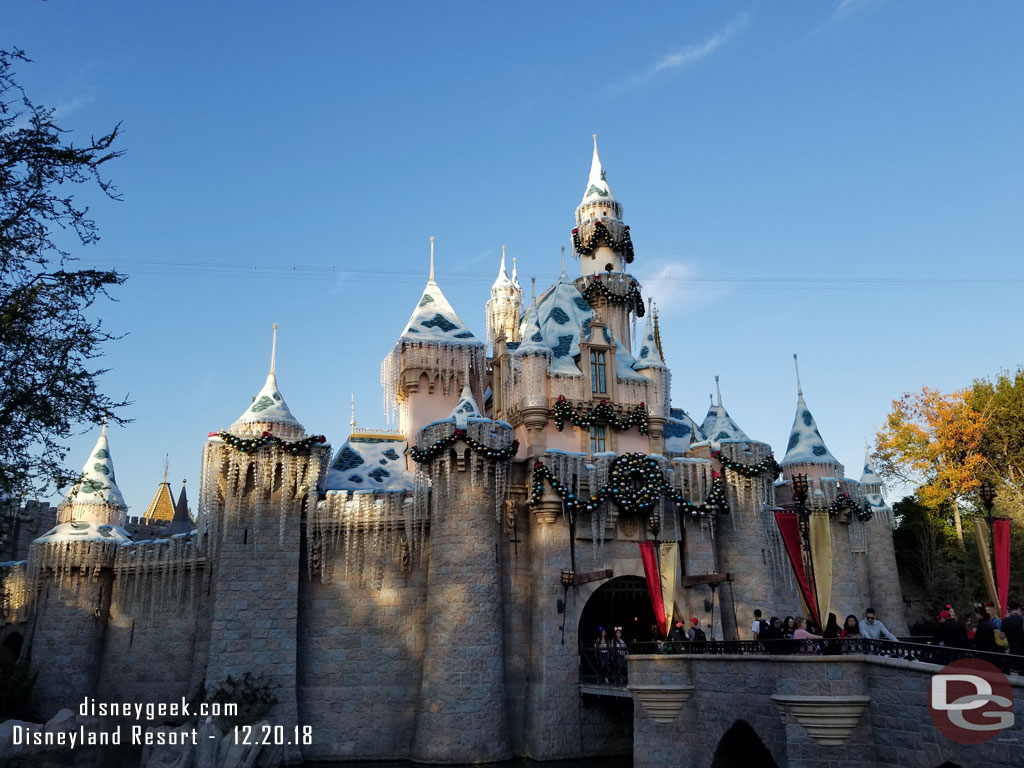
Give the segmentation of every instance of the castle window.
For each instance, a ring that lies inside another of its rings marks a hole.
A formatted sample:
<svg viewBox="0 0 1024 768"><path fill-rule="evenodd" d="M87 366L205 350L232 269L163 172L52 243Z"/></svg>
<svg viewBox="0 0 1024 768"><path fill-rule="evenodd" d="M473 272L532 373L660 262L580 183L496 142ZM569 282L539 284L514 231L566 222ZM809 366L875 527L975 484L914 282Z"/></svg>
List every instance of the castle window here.
<svg viewBox="0 0 1024 768"><path fill-rule="evenodd" d="M602 394L606 393L606 372L605 353L602 351L590 351L592 393Z"/></svg>
<svg viewBox="0 0 1024 768"><path fill-rule="evenodd" d="M606 451L606 427L603 425L592 425L590 429L590 434L591 454Z"/></svg>

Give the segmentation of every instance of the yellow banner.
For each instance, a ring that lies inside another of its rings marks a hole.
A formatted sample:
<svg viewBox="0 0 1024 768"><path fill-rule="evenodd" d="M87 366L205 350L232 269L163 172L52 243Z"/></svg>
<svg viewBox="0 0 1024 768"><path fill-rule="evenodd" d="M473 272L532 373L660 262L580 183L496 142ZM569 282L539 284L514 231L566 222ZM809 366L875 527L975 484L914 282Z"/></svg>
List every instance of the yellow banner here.
<svg viewBox="0 0 1024 768"><path fill-rule="evenodd" d="M670 632L673 625L673 615L675 607L676 591L676 586L678 579L679 565L678 542L662 542L660 546L661 588L666 617L666 626Z"/></svg>
<svg viewBox="0 0 1024 768"><path fill-rule="evenodd" d="M832 567L831 522L827 512L813 512L810 516L810 550L812 563L815 594L816 601L819 609L819 616L822 626L818 629L823 629L828 619L832 582Z"/></svg>
<svg viewBox="0 0 1024 768"><path fill-rule="evenodd" d="M999 612L994 615L1002 616L1002 610L999 601L992 568L992 562L989 545L989 530L984 520L976 517L973 522L976 542L987 594L989 599Z"/></svg>

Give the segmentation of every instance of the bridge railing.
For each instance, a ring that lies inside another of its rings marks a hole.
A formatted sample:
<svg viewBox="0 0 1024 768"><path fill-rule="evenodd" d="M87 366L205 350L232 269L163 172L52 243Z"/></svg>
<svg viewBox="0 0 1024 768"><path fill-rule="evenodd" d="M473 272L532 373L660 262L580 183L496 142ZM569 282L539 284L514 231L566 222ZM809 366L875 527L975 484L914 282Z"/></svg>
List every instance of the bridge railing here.
<svg viewBox="0 0 1024 768"><path fill-rule="evenodd" d="M630 654L656 654L769 655L872 655L935 664L943 666L959 659L974 658L989 662L1006 674L1024 675L1024 656L934 645L916 642L896 642L863 638L801 640L787 639L756 641L700 641L631 643L629 647Z"/></svg>

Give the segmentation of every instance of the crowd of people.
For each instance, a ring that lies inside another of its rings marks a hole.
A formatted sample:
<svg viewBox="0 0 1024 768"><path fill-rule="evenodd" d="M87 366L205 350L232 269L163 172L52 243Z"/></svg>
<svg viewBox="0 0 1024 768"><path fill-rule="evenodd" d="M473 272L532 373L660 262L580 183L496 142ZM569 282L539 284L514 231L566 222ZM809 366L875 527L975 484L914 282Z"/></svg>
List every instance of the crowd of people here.
<svg viewBox="0 0 1024 768"><path fill-rule="evenodd" d="M768 654L841 654L846 641L861 639L901 642L877 616L873 608L867 607L862 618L850 613L840 624L835 613L829 613L824 629L802 616L772 617L766 621L760 609L754 611L751 635ZM997 617L990 603L979 603L973 609L973 620L961 621L952 605L947 603L938 614L936 629L930 641L933 645L991 653L1006 653L1024 656L1024 609L1018 601L1009 600L1005 618ZM597 675L605 683L624 683L629 646L619 626L614 627L611 633L600 625L592 653ZM689 627L680 619L675 621L666 637L661 635L656 624L651 627L651 640L660 652L677 653L703 652L700 644L709 640L696 617L689 619ZM929 642L923 638L913 642Z"/></svg>

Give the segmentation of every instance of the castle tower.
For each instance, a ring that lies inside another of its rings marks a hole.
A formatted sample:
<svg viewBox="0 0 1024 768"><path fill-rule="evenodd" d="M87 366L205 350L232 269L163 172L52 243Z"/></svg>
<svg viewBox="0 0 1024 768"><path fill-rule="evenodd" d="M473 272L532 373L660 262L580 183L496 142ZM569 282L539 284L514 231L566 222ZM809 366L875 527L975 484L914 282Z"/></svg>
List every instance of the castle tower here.
<svg viewBox="0 0 1024 768"><path fill-rule="evenodd" d="M174 518L176 509L168 480L168 470L165 462L165 470L163 480L158 486L157 490L146 511L143 518L147 523L159 521L169 521Z"/></svg>
<svg viewBox="0 0 1024 768"><path fill-rule="evenodd" d="M491 288L490 298L486 305L486 334L488 344L493 344L499 335L503 335L507 342L520 342L519 329L520 318L522 311L522 291L517 279L510 279L506 273L505 246L502 246L502 256L498 275Z"/></svg>
<svg viewBox="0 0 1024 768"><path fill-rule="evenodd" d="M116 482L107 434L107 428L104 422L101 433L82 470L81 476L58 507L58 524L73 522L88 522L100 525L123 525L127 508L124 498Z"/></svg>
<svg viewBox="0 0 1024 768"><path fill-rule="evenodd" d="M864 523L867 530L867 564L871 603L890 630L899 635L908 632L892 534L893 526L893 512L882 496L883 488L882 480L874 470L869 451L865 448L863 472L859 481L865 496L865 502L872 517Z"/></svg>
<svg viewBox="0 0 1024 768"><path fill-rule="evenodd" d="M723 405L719 383L719 377L715 376L717 403L712 402L700 428L714 447L718 447L723 440L746 441L751 440L742 429L737 425Z"/></svg>
<svg viewBox="0 0 1024 768"><path fill-rule="evenodd" d="M83 469L82 476L58 507L58 524L31 544L27 571L34 597L28 637L33 657L41 661L33 693L35 709L45 718L52 716L60 707L96 693L113 585L113 564L118 547L132 538L121 526L128 508L114 478L114 468L105 426Z"/></svg>
<svg viewBox="0 0 1024 768"><path fill-rule="evenodd" d="M475 399L482 403L486 385L486 348L461 320L442 291L434 276L434 240L432 236L429 277L421 297L392 350L381 366L381 381L384 392L385 409L389 417L399 415L399 430L404 433L409 444L414 444L419 426L445 417L450 411L452 399L462 389L468 372L468 380Z"/></svg>
<svg viewBox="0 0 1024 768"><path fill-rule="evenodd" d="M199 508L199 527L205 534L210 582L211 622L205 680L209 691L230 676L237 680L247 672L266 681L278 699L268 719L288 731L297 724L296 669L299 564L301 557L301 529L303 510L316 502L317 490L326 474L331 449L322 436L306 436L304 427L290 412L278 387L275 373L276 325L269 377L259 395L226 432L212 433L204 446ZM286 747L285 760L297 760L299 747Z"/></svg>
<svg viewBox="0 0 1024 768"><path fill-rule="evenodd" d="M633 367L652 383L650 390L652 396L646 404L649 416L649 433L651 441L651 453L665 454L664 435L665 425L669 414L671 389L671 380L670 373L662 358L652 325L652 313L648 313L645 332L637 358L637 362Z"/></svg>
<svg viewBox="0 0 1024 768"><path fill-rule="evenodd" d="M173 516L171 522L166 532L169 537L180 533L187 533L195 529L189 513L189 507L186 492L185 481L183 480L182 485L177 502L175 503Z"/></svg>
<svg viewBox="0 0 1024 768"><path fill-rule="evenodd" d="M617 339L631 352L631 316L644 316L644 307L639 285L627 272L627 267L635 259L628 226L622 220L622 207L611 192L598 152L595 134L592 164L583 198L575 213L576 225L572 231L573 250L580 261L581 277L576 280L577 287Z"/></svg>
<svg viewBox="0 0 1024 768"><path fill-rule="evenodd" d="M410 758L418 762L476 763L504 760L511 756L505 683L502 580L501 529L508 480L508 456L495 459L487 454L494 450L510 449L513 437L511 428L483 417L466 384L450 419L423 427L418 434L418 446L425 447L455 435L455 444L418 465L417 484L432 476L430 520L430 548L427 578L427 629L420 694ZM467 441L481 447L473 450Z"/></svg>
<svg viewBox="0 0 1024 768"><path fill-rule="evenodd" d="M526 451L528 456L538 456L546 450L545 428L548 421L548 386L547 371L552 358L552 351L543 341L543 337L539 323L535 301L528 311L523 323L522 341L512 355L519 369L523 394L523 401L520 405L523 422L527 432Z"/></svg>

